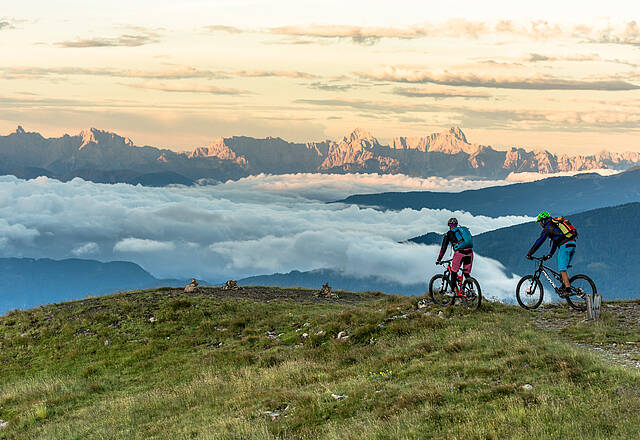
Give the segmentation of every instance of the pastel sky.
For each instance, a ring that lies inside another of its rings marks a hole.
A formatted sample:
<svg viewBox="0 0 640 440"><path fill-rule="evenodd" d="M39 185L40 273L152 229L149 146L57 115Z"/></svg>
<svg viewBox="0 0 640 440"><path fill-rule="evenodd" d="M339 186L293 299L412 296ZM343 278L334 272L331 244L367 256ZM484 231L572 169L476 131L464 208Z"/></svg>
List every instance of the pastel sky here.
<svg viewBox="0 0 640 440"><path fill-rule="evenodd" d="M462 128L470 141L501 148L515 145L575 154L602 151L640 151L640 2L619 1L454 2L408 1L246 1L240 0L124 1L62 0L54 2L25 0L0 10L0 134L6 134L20 125L49 137L95 127L133 138L134 142L183 150L207 144L220 135L277 136L293 141L337 139L362 126L384 143L394 136L421 136L455 125Z"/></svg>

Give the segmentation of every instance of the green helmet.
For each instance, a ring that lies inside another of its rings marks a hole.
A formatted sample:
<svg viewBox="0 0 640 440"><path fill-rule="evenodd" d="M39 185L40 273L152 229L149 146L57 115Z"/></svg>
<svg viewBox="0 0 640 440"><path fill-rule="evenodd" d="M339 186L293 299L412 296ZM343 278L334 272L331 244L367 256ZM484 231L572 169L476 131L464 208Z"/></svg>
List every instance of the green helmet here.
<svg viewBox="0 0 640 440"><path fill-rule="evenodd" d="M551 217L549 213L547 211L543 211L539 213L537 217L536 222L539 222L543 220Z"/></svg>

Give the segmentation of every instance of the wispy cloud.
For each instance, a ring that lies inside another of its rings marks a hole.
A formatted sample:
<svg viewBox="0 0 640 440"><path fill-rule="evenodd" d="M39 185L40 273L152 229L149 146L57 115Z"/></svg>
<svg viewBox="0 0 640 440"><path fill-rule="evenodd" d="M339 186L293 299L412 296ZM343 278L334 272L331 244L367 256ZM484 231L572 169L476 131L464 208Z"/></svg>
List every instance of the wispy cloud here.
<svg viewBox="0 0 640 440"><path fill-rule="evenodd" d="M581 111L561 110L538 110L476 106L470 107L434 104L428 106L389 101L372 101L352 99L298 99L296 103L336 109L348 109L354 111L367 112L366 116L375 118L381 115L395 115L399 118L407 118L407 114L429 113L442 115L446 115L452 123L459 124L469 128L510 128L544 130L562 130L566 131L583 130L600 131L604 128L611 130L640 130L640 113L633 107L626 111L622 110L587 110Z"/></svg>
<svg viewBox="0 0 640 440"><path fill-rule="evenodd" d="M631 21L625 24L624 30L619 31L612 27L610 27L604 30L600 31L597 37L591 37L589 41L604 44L614 44L625 45L640 46L640 27L636 21Z"/></svg>
<svg viewBox="0 0 640 440"><path fill-rule="evenodd" d="M277 77L299 79L314 79L318 76L307 72L287 70L268 70L260 69L228 71L216 71L199 69L187 66L177 66L164 69L141 70L135 69L123 69L99 67L40 67L26 66L24 67L0 67L0 78L7 79L20 79L39 78L57 76L82 75L93 76L105 76L125 78L156 79L193 79L197 78L208 79L227 79L233 77L249 77L253 78L264 77Z"/></svg>
<svg viewBox="0 0 640 440"><path fill-rule="evenodd" d="M377 72L369 73L355 73L361 77L372 80L405 83L415 83L422 84L429 83L450 86L479 87L503 89L542 90L589 90L612 91L626 91L640 89L640 86L621 80L573 80L561 79L549 76L538 75L527 77L497 77L483 76L471 73L452 73L447 71L437 73L393 67L388 67Z"/></svg>
<svg viewBox="0 0 640 440"><path fill-rule="evenodd" d="M332 92L342 92L350 90L356 87L355 85L351 84L343 84L327 82L314 82L310 84L309 83L308 87L313 89Z"/></svg>
<svg viewBox="0 0 640 440"><path fill-rule="evenodd" d="M565 25L542 20L518 21L514 20L476 21L457 18L438 23L425 23L399 27L372 27L362 26L321 24L307 25L292 25L258 29L245 29L223 25L212 25L204 28L212 32L243 33L264 33L291 37L293 38L280 42L288 44L308 44L315 40L351 40L354 44L373 45L384 39L401 39L410 40L424 38L476 39L493 36L527 38L533 40L563 39L594 43L640 45L640 26L634 21L612 25L608 23L599 26L588 24Z"/></svg>
<svg viewBox="0 0 640 440"><path fill-rule="evenodd" d="M477 99L486 99L491 97L492 95L469 91L457 91L428 88L394 88L393 94L401 96L417 98L430 98L439 99L454 98Z"/></svg>
<svg viewBox="0 0 640 440"><path fill-rule="evenodd" d="M8 29L12 29L14 26L8 21L4 20L0 20L0 30Z"/></svg>
<svg viewBox="0 0 640 440"><path fill-rule="evenodd" d="M127 86L137 88L163 91L168 92L191 93L204 93L220 95L246 95L251 93L246 90L230 88L226 88L217 86L191 83L175 83L171 84L151 82L144 82L146 83L124 84Z"/></svg>
<svg viewBox="0 0 640 440"><path fill-rule="evenodd" d="M127 78L158 79L181 79L196 78L217 79L228 78L228 75L218 72L198 69L186 66L178 66L164 69L148 70L124 69L96 67L92 68L70 67L40 67L27 66L23 67L8 67L4 68L0 67L0 77L7 79L17 79L40 78L51 76L86 75L89 76L105 76Z"/></svg>
<svg viewBox="0 0 640 440"><path fill-rule="evenodd" d="M231 72L232 75L242 77L282 77L293 78L312 79L317 77L316 75L305 72L296 71L266 70L256 69L254 70L239 70Z"/></svg>
<svg viewBox="0 0 640 440"><path fill-rule="evenodd" d="M214 32L224 32L228 33L233 34L247 33L249 31L235 27L224 25L211 25L209 26L205 26L205 29Z"/></svg>
<svg viewBox="0 0 640 440"><path fill-rule="evenodd" d="M124 34L117 37L99 37L83 39L78 38L78 39L67 41L63 41L54 43L55 46L66 48L86 48L109 47L135 47L158 42L157 35L143 34L134 35L128 34Z"/></svg>

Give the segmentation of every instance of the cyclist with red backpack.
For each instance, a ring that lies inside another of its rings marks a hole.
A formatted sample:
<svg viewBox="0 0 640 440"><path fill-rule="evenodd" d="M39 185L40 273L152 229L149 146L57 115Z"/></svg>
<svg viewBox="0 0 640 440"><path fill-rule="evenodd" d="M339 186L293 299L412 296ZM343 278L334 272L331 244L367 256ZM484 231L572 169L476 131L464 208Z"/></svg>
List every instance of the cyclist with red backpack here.
<svg viewBox="0 0 640 440"><path fill-rule="evenodd" d="M532 258L533 254L537 251L547 238L551 240L552 246L548 254L542 258L549 260L558 249L558 270L561 274L563 285L558 289L558 293L563 299L570 293L570 287L569 276L567 270L571 265L572 260L575 254L576 244L577 230L568 220L563 217L558 217L552 218L548 212L543 211L538 215L536 220L543 229L539 237L526 255L528 259Z"/></svg>
<svg viewBox="0 0 640 440"><path fill-rule="evenodd" d="M444 235L440 253L436 262L437 265L441 264L442 259L450 243L454 249L454 253L451 264L451 270L453 273L450 279L452 291L455 292L456 288L457 273L460 269L461 265L463 265L462 271L465 278L469 278L472 267L473 259L473 240L468 228L464 226L459 226L457 218L450 218L448 221L449 231Z"/></svg>

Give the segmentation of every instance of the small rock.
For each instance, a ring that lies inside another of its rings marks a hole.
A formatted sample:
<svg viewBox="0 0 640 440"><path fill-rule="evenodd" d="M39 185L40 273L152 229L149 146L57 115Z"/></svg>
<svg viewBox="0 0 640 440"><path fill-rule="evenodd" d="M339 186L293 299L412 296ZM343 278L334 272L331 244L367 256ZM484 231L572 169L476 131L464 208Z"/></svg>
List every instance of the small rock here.
<svg viewBox="0 0 640 440"><path fill-rule="evenodd" d="M239 290L239 287L236 280L228 280L223 287L223 290Z"/></svg>
<svg viewBox="0 0 640 440"><path fill-rule="evenodd" d="M4 421L5 420L0 419L0 429L3 429L7 427L8 426L8 422Z"/></svg>
<svg viewBox="0 0 640 440"><path fill-rule="evenodd" d="M190 283L184 288L184 292L187 293L192 293L199 292L198 283L195 279L192 279Z"/></svg>
<svg viewBox="0 0 640 440"><path fill-rule="evenodd" d="M439 311L437 316L441 318L445 318L443 311Z"/></svg>
<svg viewBox="0 0 640 440"><path fill-rule="evenodd" d="M322 287L320 291L314 293L314 297L331 298L335 299L339 298L337 294L333 293L331 288L328 283L325 283Z"/></svg>
<svg viewBox="0 0 640 440"><path fill-rule="evenodd" d="M347 394L343 395L338 395L333 393L332 392L331 397L337 400L342 400L349 396L345 395Z"/></svg>
<svg viewBox="0 0 640 440"><path fill-rule="evenodd" d="M112 341L110 340L105 340L104 343L105 346L108 346L112 344Z"/></svg>
<svg viewBox="0 0 640 440"><path fill-rule="evenodd" d="M527 384L522 385L521 388L526 391L530 391L534 388L533 387L532 385L527 383Z"/></svg>
<svg viewBox="0 0 640 440"><path fill-rule="evenodd" d="M422 309L428 307L428 301L427 299L423 299L419 301L418 300L417 307L418 309Z"/></svg>
<svg viewBox="0 0 640 440"><path fill-rule="evenodd" d="M309 336L309 334L308 333L304 333L300 336L303 338L308 338Z"/></svg>
<svg viewBox="0 0 640 440"><path fill-rule="evenodd" d="M314 334L317 336L324 336L326 333L326 331L322 330L317 332Z"/></svg>
<svg viewBox="0 0 640 440"><path fill-rule="evenodd" d="M152 323L154 323L158 320L153 316L149 318L149 322Z"/></svg>
<svg viewBox="0 0 640 440"><path fill-rule="evenodd" d="M336 339L341 340L345 340L349 337L346 331L341 331L337 334Z"/></svg>
<svg viewBox="0 0 640 440"><path fill-rule="evenodd" d="M309 327L310 325L310 323L306 322L303 324L303 327Z"/></svg>
<svg viewBox="0 0 640 440"><path fill-rule="evenodd" d="M276 411L264 411L261 413L270 416L272 421L275 421L280 415L280 413Z"/></svg>

